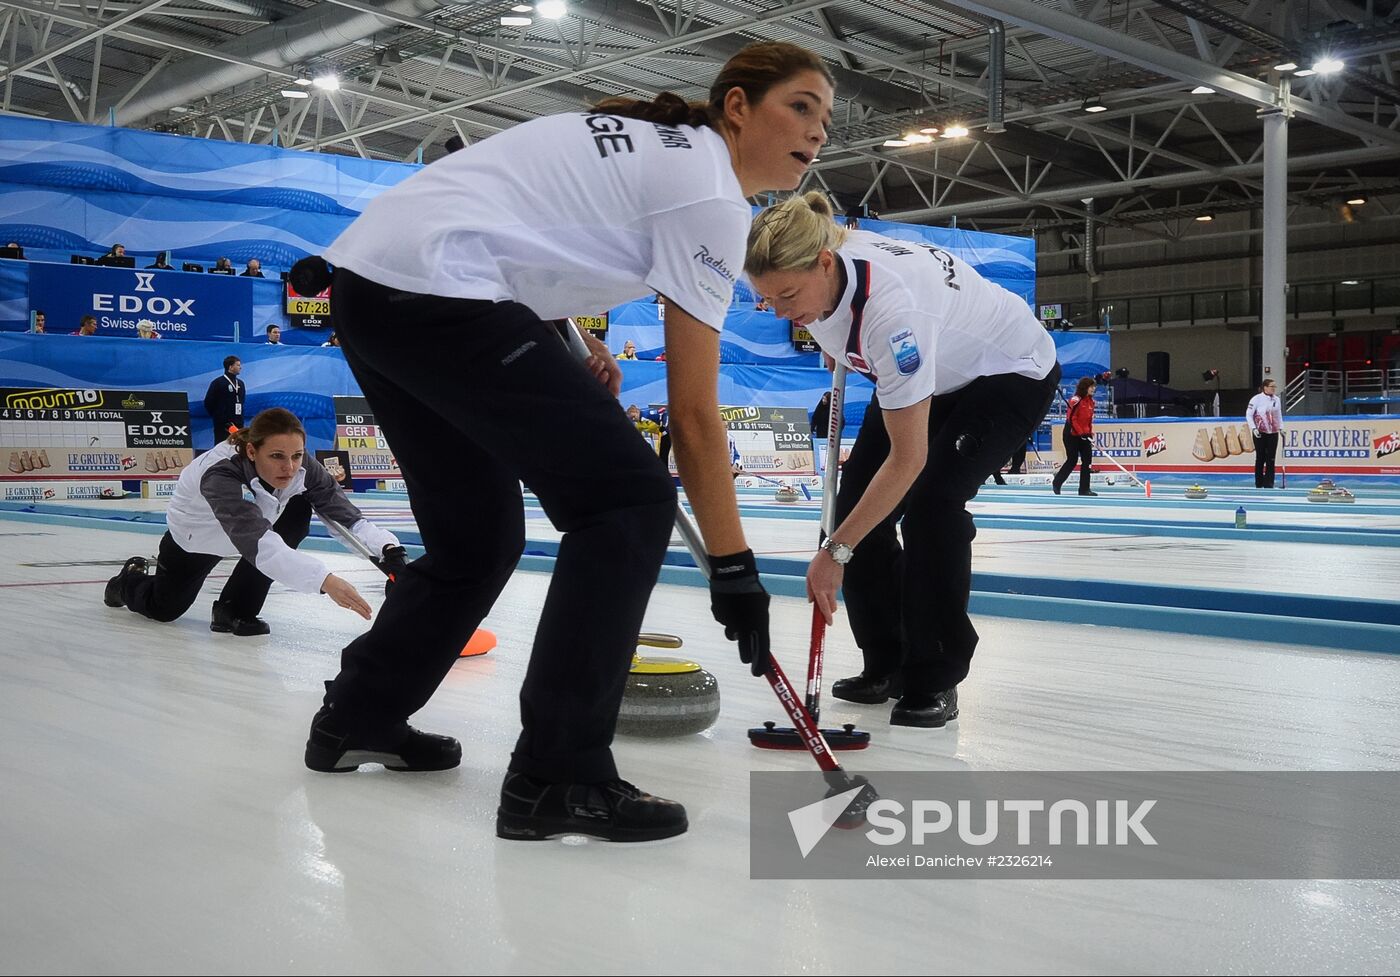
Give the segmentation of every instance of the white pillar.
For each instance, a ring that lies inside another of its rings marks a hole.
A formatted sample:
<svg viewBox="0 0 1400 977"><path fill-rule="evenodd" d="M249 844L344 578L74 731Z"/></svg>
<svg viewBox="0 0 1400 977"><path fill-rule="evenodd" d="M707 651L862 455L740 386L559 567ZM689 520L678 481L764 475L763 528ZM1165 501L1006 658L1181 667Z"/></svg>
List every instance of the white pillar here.
<svg viewBox="0 0 1400 977"><path fill-rule="evenodd" d="M1286 344L1287 172L1287 144L1289 109L1288 81L1280 82L1279 107L1263 112L1264 186L1263 209L1262 294L1262 380L1275 379L1281 398L1287 381L1285 348Z"/></svg>

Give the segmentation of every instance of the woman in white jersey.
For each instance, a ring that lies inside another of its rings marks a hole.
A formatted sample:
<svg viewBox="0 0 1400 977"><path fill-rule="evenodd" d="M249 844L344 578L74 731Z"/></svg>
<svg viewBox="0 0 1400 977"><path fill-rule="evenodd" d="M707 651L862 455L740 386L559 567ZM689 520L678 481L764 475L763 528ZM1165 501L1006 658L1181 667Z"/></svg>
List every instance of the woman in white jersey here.
<svg viewBox="0 0 1400 977"><path fill-rule="evenodd" d="M1276 455L1282 424L1282 409L1280 400L1276 394L1276 382L1269 378L1260 386L1260 392L1251 399L1246 410L1246 420L1254 440L1256 457L1255 464L1255 488L1274 488Z"/></svg>
<svg viewBox="0 0 1400 977"><path fill-rule="evenodd" d="M988 281L947 251L838 227L826 196L813 192L762 211L750 230L745 272L778 316L807 327L827 354L875 380L876 391L841 477L833 530L809 566L808 595L831 621L838 589L843 590L854 634L865 658L862 675L835 682L832 695L850 701L880 704L895 696L891 724L939 728L958 715L957 684L966 676L978 637L967 615L975 527L964 503L1044 418L1060 375L1052 340L1022 299ZM902 517L903 547L895 532Z"/></svg>
<svg viewBox="0 0 1400 977"><path fill-rule="evenodd" d="M618 777L610 745L636 637L670 537L676 502L675 486L616 400L622 373L605 346L593 340L587 369L565 347L551 321L656 294L665 295L670 429L678 467L712 561L711 610L757 676L768 664L768 601L740 523L718 402L719 335L743 261L752 194L796 187L825 140L834 95L830 75L815 54L790 44L748 46L724 66L705 105L664 94L651 103L616 98L585 112L535 119L453 153L377 197L324 255L334 267L334 324L345 355L403 472L427 554L408 566L369 632L349 645L312 727L305 760L312 769L338 772L384 756L411 770L435 766L403 762L423 737L406 720L426 703L511 576L524 544L522 480L563 536L520 699L523 727L504 780L496 832L505 838L538 839L568 832L642 841L682 833L688 825L682 805L648 795ZM456 765L446 746L440 766Z"/></svg>

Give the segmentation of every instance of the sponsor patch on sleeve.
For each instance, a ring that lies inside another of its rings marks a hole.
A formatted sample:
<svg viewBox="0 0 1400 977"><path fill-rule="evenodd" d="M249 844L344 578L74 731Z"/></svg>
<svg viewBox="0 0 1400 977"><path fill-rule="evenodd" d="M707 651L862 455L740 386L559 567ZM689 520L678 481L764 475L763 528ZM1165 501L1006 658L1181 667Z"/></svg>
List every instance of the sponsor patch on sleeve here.
<svg viewBox="0 0 1400 977"><path fill-rule="evenodd" d="M890 338L889 342L899 374L907 376L915 373L921 367L921 356L911 329L905 329L900 331Z"/></svg>

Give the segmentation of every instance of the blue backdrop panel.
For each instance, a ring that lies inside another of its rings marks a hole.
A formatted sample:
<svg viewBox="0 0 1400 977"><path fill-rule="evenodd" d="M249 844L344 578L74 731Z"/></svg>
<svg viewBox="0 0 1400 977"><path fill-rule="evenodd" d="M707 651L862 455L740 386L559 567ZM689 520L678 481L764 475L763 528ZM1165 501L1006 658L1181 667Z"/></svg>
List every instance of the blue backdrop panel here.
<svg viewBox="0 0 1400 977"><path fill-rule="evenodd" d="M831 374L821 367L773 367L753 365L720 364L719 403L724 406L796 407L811 412L823 394L830 389ZM669 399L666 384L666 363L644 361L626 361L621 364L623 372L623 385L619 400L624 406L634 404L644 408L650 404L666 404ZM845 435L852 438L857 433L874 391L873 385L864 377L852 373L848 384Z"/></svg>
<svg viewBox="0 0 1400 977"><path fill-rule="evenodd" d="M237 354L243 362L242 376L248 388L247 417L274 405L287 408L303 420L311 449L332 447L335 426L332 397L361 395L340 350L311 348L290 349L246 344L139 342L123 339L50 335L0 334L0 386L84 388L95 387L185 391L189 397L195 448L206 449L213 445L212 425L201 403L211 381L221 373L223 357Z"/></svg>
<svg viewBox="0 0 1400 977"><path fill-rule="evenodd" d="M246 329L252 325L252 279L178 272L39 263L29 265L29 298L31 307L45 310L49 329L55 333L75 331L84 315L96 316L99 335L135 337L137 319L150 318L163 338L233 342L236 322Z"/></svg>
<svg viewBox="0 0 1400 977"><path fill-rule="evenodd" d="M1055 342L1058 360L1062 367L1062 385L1073 387L1082 376L1094 376L1110 370L1110 334L1106 332L1088 333L1058 331L1051 334Z"/></svg>

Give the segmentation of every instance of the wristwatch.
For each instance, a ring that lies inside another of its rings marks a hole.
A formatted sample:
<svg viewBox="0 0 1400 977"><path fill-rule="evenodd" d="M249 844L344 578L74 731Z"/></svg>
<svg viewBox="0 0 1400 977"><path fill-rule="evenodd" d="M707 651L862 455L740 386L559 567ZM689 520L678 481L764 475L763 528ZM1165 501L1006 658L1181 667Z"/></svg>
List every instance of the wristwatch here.
<svg viewBox="0 0 1400 977"><path fill-rule="evenodd" d="M820 549L826 551L837 565L844 566L852 559L854 547L848 544L839 542L828 536L821 544Z"/></svg>

